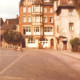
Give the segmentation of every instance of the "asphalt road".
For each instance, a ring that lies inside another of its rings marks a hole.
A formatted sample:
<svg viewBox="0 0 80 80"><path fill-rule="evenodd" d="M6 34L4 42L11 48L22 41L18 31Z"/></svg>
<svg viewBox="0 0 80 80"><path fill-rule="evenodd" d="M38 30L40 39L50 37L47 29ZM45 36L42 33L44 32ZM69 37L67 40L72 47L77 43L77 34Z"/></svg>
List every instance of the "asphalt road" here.
<svg viewBox="0 0 80 80"><path fill-rule="evenodd" d="M64 55L59 52L50 50L46 50L30 49L26 49L28 50L24 50L24 52L11 50L1 50L0 55L0 80L80 80L80 60Z"/></svg>

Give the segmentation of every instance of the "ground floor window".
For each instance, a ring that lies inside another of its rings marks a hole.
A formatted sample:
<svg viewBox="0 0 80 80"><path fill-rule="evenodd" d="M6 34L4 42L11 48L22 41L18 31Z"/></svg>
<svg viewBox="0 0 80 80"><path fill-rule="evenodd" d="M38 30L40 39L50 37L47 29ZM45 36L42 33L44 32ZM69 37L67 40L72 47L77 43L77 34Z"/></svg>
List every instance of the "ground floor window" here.
<svg viewBox="0 0 80 80"><path fill-rule="evenodd" d="M47 43L48 43L48 40L46 38L42 38L41 40L40 38L40 43L44 43L42 44Z"/></svg>
<svg viewBox="0 0 80 80"><path fill-rule="evenodd" d="M28 41L28 43L35 43L35 40L32 38L31 37Z"/></svg>

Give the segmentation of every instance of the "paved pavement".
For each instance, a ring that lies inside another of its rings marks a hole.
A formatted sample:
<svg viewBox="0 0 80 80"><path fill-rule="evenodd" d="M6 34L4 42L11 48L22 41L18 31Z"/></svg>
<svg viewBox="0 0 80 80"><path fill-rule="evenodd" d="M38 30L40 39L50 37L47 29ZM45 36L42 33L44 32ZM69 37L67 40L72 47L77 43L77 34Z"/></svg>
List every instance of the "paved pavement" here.
<svg viewBox="0 0 80 80"><path fill-rule="evenodd" d="M0 55L0 80L80 80L80 60L76 58L69 56L64 55L70 52L63 51L65 52L61 51L46 50L48 49L44 50L32 49L26 49L28 50L24 50L24 52L11 50L1 50Z"/></svg>

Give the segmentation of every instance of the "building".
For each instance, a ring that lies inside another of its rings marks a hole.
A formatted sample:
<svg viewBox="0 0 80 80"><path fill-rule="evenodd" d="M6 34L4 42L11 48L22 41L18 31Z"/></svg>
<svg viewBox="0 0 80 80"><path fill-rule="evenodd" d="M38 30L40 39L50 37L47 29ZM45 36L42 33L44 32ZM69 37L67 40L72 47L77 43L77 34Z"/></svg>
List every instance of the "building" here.
<svg viewBox="0 0 80 80"><path fill-rule="evenodd" d="M7 25L11 24L16 26L16 31L20 32L18 31L20 31L19 24L19 18L17 14L16 18L8 19L6 19L5 24L9 24Z"/></svg>
<svg viewBox="0 0 80 80"><path fill-rule="evenodd" d="M20 13L19 11L20 15L19 20L20 24L19 22L20 29L20 33L21 32L24 38L22 46L26 48L39 48L41 46L44 48L53 48L55 49L56 48L55 44L56 46L55 41L55 34L54 19L54 9L53 5L54 7L53 3L54 5L54 0L21 0L20 2L19 9Z"/></svg>
<svg viewBox="0 0 80 80"><path fill-rule="evenodd" d="M54 4L54 11L57 13L54 14L55 18L54 16L55 24L55 32L56 44L56 48L60 50L68 50L66 49L70 50L71 48L70 44L70 40L74 38L80 38L80 20L79 15L76 10L74 5L73 0L57 0L59 1L55 1Z"/></svg>
<svg viewBox="0 0 80 80"><path fill-rule="evenodd" d="M3 18L0 18L0 48L1 46L2 37L1 34L1 27L4 23Z"/></svg>
<svg viewBox="0 0 80 80"><path fill-rule="evenodd" d="M12 48L16 47L11 44L8 44L4 41L3 36L4 32L9 31L19 32L19 18L17 17L18 18L10 19L6 19L5 23L2 25L1 30L1 37L2 35L1 42L1 47L4 48Z"/></svg>

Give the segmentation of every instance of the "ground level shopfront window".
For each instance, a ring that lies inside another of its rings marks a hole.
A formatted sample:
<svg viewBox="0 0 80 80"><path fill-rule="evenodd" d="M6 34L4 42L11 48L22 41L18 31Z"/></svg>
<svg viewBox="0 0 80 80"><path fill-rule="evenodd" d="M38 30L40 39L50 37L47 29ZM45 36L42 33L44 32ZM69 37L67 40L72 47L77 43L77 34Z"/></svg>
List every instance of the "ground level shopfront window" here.
<svg viewBox="0 0 80 80"><path fill-rule="evenodd" d="M31 37L28 41L28 43L35 43L35 40L32 38Z"/></svg>
<svg viewBox="0 0 80 80"><path fill-rule="evenodd" d="M43 48L47 48L48 46L48 39L44 38L43 38L41 39L40 40L40 44L42 44Z"/></svg>
<svg viewBox="0 0 80 80"><path fill-rule="evenodd" d="M31 38L29 39L28 40L28 47L31 48L35 48L36 46L35 39Z"/></svg>

